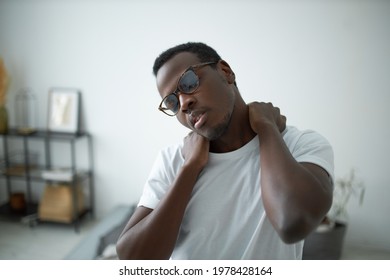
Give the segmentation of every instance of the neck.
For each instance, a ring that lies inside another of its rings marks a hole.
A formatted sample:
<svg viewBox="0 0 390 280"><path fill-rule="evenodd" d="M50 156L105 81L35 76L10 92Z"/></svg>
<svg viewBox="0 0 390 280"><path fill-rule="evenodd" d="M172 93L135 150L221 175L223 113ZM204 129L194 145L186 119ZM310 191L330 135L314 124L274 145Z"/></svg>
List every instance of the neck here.
<svg viewBox="0 0 390 280"><path fill-rule="evenodd" d="M249 111L248 107L239 94L238 96L238 100L235 104L231 119L229 126L222 136L216 140L210 142L210 152L219 153L224 153L233 151L238 149L242 147L254 138L256 134L252 129L250 125L249 118Z"/></svg>

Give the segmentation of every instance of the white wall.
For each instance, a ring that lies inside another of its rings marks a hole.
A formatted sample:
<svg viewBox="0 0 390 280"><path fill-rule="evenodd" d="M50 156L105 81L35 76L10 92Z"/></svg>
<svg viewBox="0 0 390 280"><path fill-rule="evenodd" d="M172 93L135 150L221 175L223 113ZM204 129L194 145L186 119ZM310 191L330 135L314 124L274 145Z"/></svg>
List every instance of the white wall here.
<svg viewBox="0 0 390 280"><path fill-rule="evenodd" d="M119 203L133 203L137 201L150 168L159 149L168 144L179 141L187 131L174 119L166 118L156 109L160 100L156 90L151 68L155 57L165 49L179 43L190 41L203 41L214 47L236 72L239 87L245 100L273 101L288 116L288 123L303 128L312 128L324 134L334 146L337 178L355 167L367 188L364 204L360 207L355 203L351 204L350 226L347 238L348 244L390 249L390 213L389 151L388 140L389 136L387 108L390 103L390 1L224 1L116 1L102 0L60 1L38 0L26 1L0 0L0 54L4 59L12 79L8 102L12 122L13 99L16 91L25 86L33 87L39 98L39 105L42 111L39 117L40 126L45 127L48 88L54 86L79 87L82 91L84 120L87 130L94 136L97 212L100 216Z"/></svg>

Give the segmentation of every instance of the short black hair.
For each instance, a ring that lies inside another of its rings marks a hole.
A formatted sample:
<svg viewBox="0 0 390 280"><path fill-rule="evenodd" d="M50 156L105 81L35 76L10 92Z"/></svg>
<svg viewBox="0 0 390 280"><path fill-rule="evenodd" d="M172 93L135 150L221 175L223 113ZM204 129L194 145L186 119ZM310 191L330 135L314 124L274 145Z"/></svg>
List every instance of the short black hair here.
<svg viewBox="0 0 390 280"><path fill-rule="evenodd" d="M156 77L158 71L167 61L177 54L184 52L189 52L195 54L201 62L217 62L222 59L217 52L212 48L204 43L198 42L190 42L178 45L167 50L160 54L156 59L154 63L153 69L153 73Z"/></svg>

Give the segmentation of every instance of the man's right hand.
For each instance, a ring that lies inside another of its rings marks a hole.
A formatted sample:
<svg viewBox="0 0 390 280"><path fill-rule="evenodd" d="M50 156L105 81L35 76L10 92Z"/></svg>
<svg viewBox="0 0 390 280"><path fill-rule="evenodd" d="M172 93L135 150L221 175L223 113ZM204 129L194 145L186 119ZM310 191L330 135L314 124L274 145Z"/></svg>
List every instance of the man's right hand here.
<svg viewBox="0 0 390 280"><path fill-rule="evenodd" d="M117 242L117 251L119 259L169 259L175 246L186 208L191 197L191 195L199 174L208 162L209 144L208 140L194 132L191 132L185 137L182 152L185 162L181 169L177 173L175 179L167 190L166 194L162 197L160 201L154 209L147 208L142 206L138 207L126 226Z"/></svg>
<svg viewBox="0 0 390 280"><path fill-rule="evenodd" d="M210 144L208 139L194 132L190 132L184 139L184 144L182 149L182 153L185 160L185 164L189 164L199 168L199 170L202 170L208 161L209 148Z"/></svg>

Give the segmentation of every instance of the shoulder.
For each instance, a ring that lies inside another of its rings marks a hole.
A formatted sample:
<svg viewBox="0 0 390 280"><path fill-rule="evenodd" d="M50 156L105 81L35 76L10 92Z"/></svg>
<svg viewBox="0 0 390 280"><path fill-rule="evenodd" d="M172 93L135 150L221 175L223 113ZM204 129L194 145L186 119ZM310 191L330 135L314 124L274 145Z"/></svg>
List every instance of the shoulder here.
<svg viewBox="0 0 390 280"><path fill-rule="evenodd" d="M184 160L182 153L182 148L183 144L181 143L178 143L171 145L161 148L157 156L157 158L155 162L155 166L159 166L165 168L171 169L171 168L175 169L179 167L183 164Z"/></svg>
<svg viewBox="0 0 390 280"><path fill-rule="evenodd" d="M282 133L283 137L284 140L289 147L294 147L297 145L307 145L311 143L317 145L325 145L330 146L330 144L328 140L322 135L316 131L307 129L305 130L300 130L297 128L293 126L288 126L284 132Z"/></svg>
<svg viewBox="0 0 390 280"><path fill-rule="evenodd" d="M300 130L295 127L289 126L283 133L283 138L290 151L295 159L299 162L308 162L316 164L322 167L333 177L334 167L334 154L333 149L326 137L317 132L313 130Z"/></svg>
<svg viewBox="0 0 390 280"><path fill-rule="evenodd" d="M182 157L182 150L183 144L184 143L181 142L166 146L161 149L160 148L159 155L160 155L165 158L169 158Z"/></svg>

